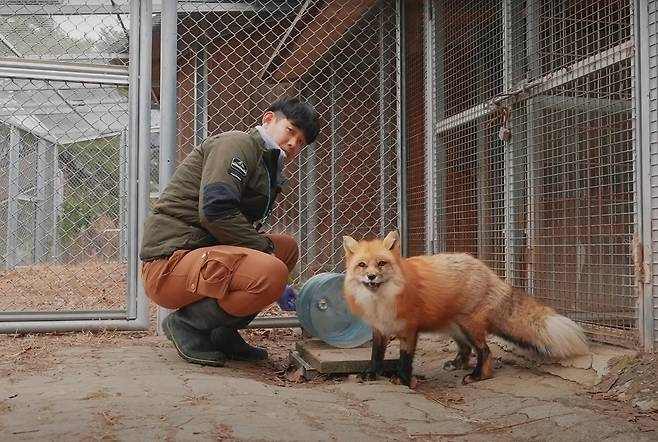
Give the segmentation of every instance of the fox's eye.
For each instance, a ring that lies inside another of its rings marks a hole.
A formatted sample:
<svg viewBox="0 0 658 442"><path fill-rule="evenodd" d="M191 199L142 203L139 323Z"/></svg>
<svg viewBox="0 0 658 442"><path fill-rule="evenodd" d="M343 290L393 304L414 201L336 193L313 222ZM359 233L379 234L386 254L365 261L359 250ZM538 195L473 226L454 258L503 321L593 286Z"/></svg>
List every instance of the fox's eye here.
<svg viewBox="0 0 658 442"><path fill-rule="evenodd" d="M383 267L388 263L385 261L379 261L377 265L379 266L377 267Z"/></svg>
<svg viewBox="0 0 658 442"><path fill-rule="evenodd" d="M367 266L365 262L359 262L358 267L364 268L368 267Z"/></svg>

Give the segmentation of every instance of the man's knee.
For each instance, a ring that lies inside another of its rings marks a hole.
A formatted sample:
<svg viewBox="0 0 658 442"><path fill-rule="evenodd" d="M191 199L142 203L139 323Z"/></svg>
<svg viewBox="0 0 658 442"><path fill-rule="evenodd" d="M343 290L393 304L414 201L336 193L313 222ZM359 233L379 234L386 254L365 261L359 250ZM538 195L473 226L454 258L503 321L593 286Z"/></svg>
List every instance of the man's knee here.
<svg viewBox="0 0 658 442"><path fill-rule="evenodd" d="M263 270L263 274L267 275L266 281L267 281L264 292L268 297L272 301L276 300L283 291L288 281L288 269L285 263L281 260L273 256L272 256Z"/></svg>
<svg viewBox="0 0 658 442"><path fill-rule="evenodd" d="M292 262L292 266L296 265L297 262L299 257L299 247L296 241L295 240L291 238L292 244L291 248L292 250L292 256L291 260Z"/></svg>
<svg viewBox="0 0 658 442"><path fill-rule="evenodd" d="M258 255L249 257L242 262L234 274L232 280L230 289L249 293L260 296L263 294L279 290L283 290L288 278L288 269L285 263L276 256L258 253Z"/></svg>
<svg viewBox="0 0 658 442"><path fill-rule="evenodd" d="M220 298L218 302L223 309L233 316L244 316L257 313L278 299L286 285L288 277L288 269L285 263L275 256L262 253L257 253L250 256L242 262L233 276L229 292L225 298Z"/></svg>
<svg viewBox="0 0 658 442"><path fill-rule="evenodd" d="M268 235L273 242L274 246L274 252L277 257L285 263L289 271L292 271L298 261L299 255L299 246L293 237L287 235L275 234Z"/></svg>

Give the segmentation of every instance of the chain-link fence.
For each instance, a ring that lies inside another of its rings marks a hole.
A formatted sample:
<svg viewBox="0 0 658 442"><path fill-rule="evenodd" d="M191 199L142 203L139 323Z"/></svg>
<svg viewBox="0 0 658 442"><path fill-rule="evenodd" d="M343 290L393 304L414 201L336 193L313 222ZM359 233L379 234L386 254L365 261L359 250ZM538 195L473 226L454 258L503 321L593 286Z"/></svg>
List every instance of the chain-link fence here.
<svg viewBox="0 0 658 442"><path fill-rule="evenodd" d="M408 254L453 250L477 254L502 276L582 323L597 340L635 346L639 336L638 279L637 225L650 225L651 217L641 220L639 197L633 102L636 74L632 3L618 0L517 0L452 2L436 0L318 0L201 2L180 0L178 4L176 62L163 65L176 74L176 146L179 161L207 136L232 129L246 130L259 123L266 106L283 94L300 94L320 110L323 126L319 139L286 168L290 181L270 221L270 230L295 236L302 252L293 283L297 285L321 271L342 270L341 236L369 237L404 227ZM147 188L156 197L159 172L160 32L160 1L62 0L57 3L14 0L0 4L0 233L1 311L9 312L92 310L133 311L125 292L134 293L139 216L140 173L152 172ZM138 114L150 114L144 92L151 94L150 125L134 126Z"/></svg>
<svg viewBox="0 0 658 442"><path fill-rule="evenodd" d="M135 318L136 266L144 186L157 198L160 163L159 146L160 71L161 2L142 0L63 0L56 2L13 1L0 5L0 288L0 322ZM269 222L271 230L292 235L299 241L302 255L292 283L298 285L317 272L342 269L341 234L370 237L398 227L400 116L399 5L394 0L308 1L177 1L177 61L161 68L177 72L176 143L179 161L206 136L228 130L246 130L258 124L265 108L283 94L302 94L320 111L323 128L317 140L286 170L290 182ZM151 128L135 125L149 109L142 88L151 86ZM147 170L151 172L148 185L138 178ZM151 130L150 140L139 132Z"/></svg>
<svg viewBox="0 0 658 442"><path fill-rule="evenodd" d="M489 263L500 275L585 325L596 340L635 346L638 341L638 317L632 244L636 219L632 103L633 54L631 1L485 1L475 0L464 2L434 1L437 81L437 154L434 159L437 173L436 202L439 249L471 252Z"/></svg>
<svg viewBox="0 0 658 442"><path fill-rule="evenodd" d="M425 158L425 147L427 143L427 135L432 132L426 128L427 115L425 78L427 74L425 34L428 30L424 29L425 0L410 0L405 3L404 26L405 72L404 80L406 103L405 110L403 114L406 129L405 138L407 149L405 173L406 189L406 230L403 234L403 243L405 252L410 256L424 254L427 250L426 240L432 235L428 230L426 211L432 211L432 207L427 204L429 193L427 187L427 168L432 166Z"/></svg>
<svg viewBox="0 0 658 442"><path fill-rule="evenodd" d="M302 151L297 161L285 167L289 182L269 222L270 231L290 234L299 241L301 254L293 283L298 285L317 272L343 270L342 235L347 234L360 238L377 235L398 227L398 96L397 14L395 1L291 0L287 1L208 2L178 3L177 144L179 161L207 136L230 130L246 130L258 124L268 105L281 95L300 95L312 102L321 115L322 129L316 142Z"/></svg>
<svg viewBox="0 0 658 442"><path fill-rule="evenodd" d="M106 1L100 0L41 2L13 0L0 4L0 264L1 282L0 312L18 312L126 309L127 252L126 248L128 91L128 35L130 24L128 1Z"/></svg>

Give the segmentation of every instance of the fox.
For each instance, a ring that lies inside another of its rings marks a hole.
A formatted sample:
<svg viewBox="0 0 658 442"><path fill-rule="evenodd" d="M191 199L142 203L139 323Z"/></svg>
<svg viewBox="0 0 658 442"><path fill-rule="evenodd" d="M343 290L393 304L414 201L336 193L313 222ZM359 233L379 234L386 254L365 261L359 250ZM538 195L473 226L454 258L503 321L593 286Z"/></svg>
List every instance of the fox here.
<svg viewBox="0 0 658 442"><path fill-rule="evenodd" d="M561 359L589 353L589 343L582 328L572 320L557 313L554 309L504 281L482 261L467 253L443 253L405 258L401 257L400 238L397 231L392 231L383 239L357 241L349 236L343 236L346 267L343 292L348 309L372 328L373 333L370 362L361 377L365 380L375 379L382 374L384 356L391 336L397 336L400 346L398 371L391 381L414 388L417 382L411 371L419 332L433 331L449 335L457 343L458 353L443 365L447 370L468 369L472 351L476 356L476 366L462 378L462 385L491 378L493 373L491 352L485 340L491 333L521 347L552 358Z"/></svg>

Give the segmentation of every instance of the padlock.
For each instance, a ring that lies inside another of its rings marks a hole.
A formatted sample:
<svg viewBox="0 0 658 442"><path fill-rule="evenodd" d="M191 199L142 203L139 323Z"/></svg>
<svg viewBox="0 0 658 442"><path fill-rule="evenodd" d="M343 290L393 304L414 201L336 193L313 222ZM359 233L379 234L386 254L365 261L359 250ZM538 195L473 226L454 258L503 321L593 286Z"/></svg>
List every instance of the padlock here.
<svg viewBox="0 0 658 442"><path fill-rule="evenodd" d="M511 130L509 127L509 120L511 112L509 107L502 107L500 110L502 117L502 124L499 130L498 136L500 140L506 143L510 141L511 137Z"/></svg>
<svg viewBox="0 0 658 442"><path fill-rule="evenodd" d="M510 141L511 137L511 130L507 127L504 125L500 127L498 136L501 141L505 142L505 143Z"/></svg>

